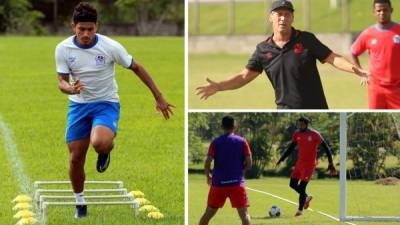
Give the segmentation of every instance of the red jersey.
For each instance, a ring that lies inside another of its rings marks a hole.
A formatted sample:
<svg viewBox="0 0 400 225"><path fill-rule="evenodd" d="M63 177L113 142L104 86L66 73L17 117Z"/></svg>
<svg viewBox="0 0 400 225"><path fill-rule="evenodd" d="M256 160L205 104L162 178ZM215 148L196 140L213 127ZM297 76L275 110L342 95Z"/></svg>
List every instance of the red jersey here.
<svg viewBox="0 0 400 225"><path fill-rule="evenodd" d="M321 136L318 132L311 129L307 129L307 130L303 132L299 130L297 130L293 133L292 140L292 141L297 143L298 149L298 159L296 165L296 166L300 165L313 167L316 165L316 161L318 148L322 141L323 140Z"/></svg>
<svg viewBox="0 0 400 225"><path fill-rule="evenodd" d="M372 26L361 33L357 39L352 45L351 50L353 55L358 56L362 54L363 52L368 51L369 57L369 69L371 73L371 81L377 84L388 86L395 86L400 85L400 65L399 61L400 57L400 25L392 22L387 28L383 29L376 25Z"/></svg>

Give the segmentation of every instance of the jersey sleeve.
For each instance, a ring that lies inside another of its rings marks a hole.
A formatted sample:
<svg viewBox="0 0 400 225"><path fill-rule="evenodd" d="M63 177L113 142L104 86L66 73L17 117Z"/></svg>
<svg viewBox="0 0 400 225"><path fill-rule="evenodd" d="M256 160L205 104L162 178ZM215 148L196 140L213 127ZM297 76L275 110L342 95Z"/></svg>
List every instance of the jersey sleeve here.
<svg viewBox="0 0 400 225"><path fill-rule="evenodd" d="M249 60L246 66L246 68L251 70L256 71L261 73L263 70L262 63L261 65L259 54L258 48L256 48L256 49Z"/></svg>
<svg viewBox="0 0 400 225"><path fill-rule="evenodd" d="M57 45L56 49L55 50L56 72L57 71L58 74L69 74L70 72L70 70L67 63L65 48L61 45Z"/></svg>
<svg viewBox="0 0 400 225"><path fill-rule="evenodd" d="M358 56L364 53L367 48L366 46L367 40L367 36L365 31L361 33L353 44L352 43L351 49L351 53L356 56Z"/></svg>
<svg viewBox="0 0 400 225"><path fill-rule="evenodd" d="M113 60L118 64L126 68L129 68L134 62L133 58L120 43L116 42L115 42L113 47Z"/></svg>
<svg viewBox="0 0 400 225"><path fill-rule="evenodd" d="M323 63L325 59L329 58L328 57L332 52L332 50L322 43L314 34L310 33L308 33L307 38L310 39L306 42L311 44L308 47L313 55L321 62Z"/></svg>
<svg viewBox="0 0 400 225"><path fill-rule="evenodd" d="M251 156L251 151L248 143L246 139L245 138L243 146L244 148L244 152L245 156Z"/></svg>
<svg viewBox="0 0 400 225"><path fill-rule="evenodd" d="M215 147L213 142L212 142L209 147L208 152L208 154L207 155L213 158L214 158L215 152Z"/></svg>
<svg viewBox="0 0 400 225"><path fill-rule="evenodd" d="M296 143L297 143L297 136L298 132L296 130L292 135L292 141Z"/></svg>

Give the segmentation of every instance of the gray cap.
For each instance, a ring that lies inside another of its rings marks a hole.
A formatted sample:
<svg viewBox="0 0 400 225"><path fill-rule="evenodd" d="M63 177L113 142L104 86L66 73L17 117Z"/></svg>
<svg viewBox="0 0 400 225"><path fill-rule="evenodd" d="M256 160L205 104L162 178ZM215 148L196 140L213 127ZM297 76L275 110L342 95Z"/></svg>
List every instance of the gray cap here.
<svg viewBox="0 0 400 225"><path fill-rule="evenodd" d="M286 9L290 10L290 11L294 12L294 8L292 3L290 1L286 0L277 0L273 2L271 6L270 12L274 11L275 10L283 8Z"/></svg>

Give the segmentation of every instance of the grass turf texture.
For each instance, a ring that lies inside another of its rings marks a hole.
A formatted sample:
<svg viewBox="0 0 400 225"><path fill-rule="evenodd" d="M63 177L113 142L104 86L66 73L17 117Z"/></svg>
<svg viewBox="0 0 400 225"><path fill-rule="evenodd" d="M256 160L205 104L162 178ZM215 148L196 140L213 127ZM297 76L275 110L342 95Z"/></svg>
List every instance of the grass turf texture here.
<svg viewBox="0 0 400 225"><path fill-rule="evenodd" d="M247 191L250 203L249 211L252 219L252 223L257 225L268 224L280 225L286 224L297 225L316 224L337 225L342 224L322 215L309 211L305 211L304 216L297 218L293 218L298 206L287 203L283 201L264 194L248 190ZM349 196L356 196L348 199L348 213L359 216L374 215L399 216L400 205L397 200L400 196L399 186L382 186L373 184L373 182L361 181L352 181L348 183L348 190ZM313 194L315 199L312 202L310 207L314 210L318 210L329 214L338 217L339 211L339 182L335 179L328 179L326 180L312 180L307 188L308 193ZM206 184L204 175L189 175L189 184L188 188L189 192L189 225L193 225L197 224L206 206L208 188ZM297 203L298 195L288 187L289 178L267 178L269 177L256 180L246 180L246 186L255 189L271 193L290 200ZM241 224L238 216L236 210L231 207L228 199L223 209L219 210L210 224L227 225L237 225ZM268 210L273 205L278 205L281 209L282 217L275 219L268 218ZM393 225L396 223L353 222L358 225L376 225L380 224Z"/></svg>
<svg viewBox="0 0 400 225"><path fill-rule="evenodd" d="M263 2L237 2L235 5L235 34L263 34L271 31L267 27L267 8L270 8ZM330 0L310 0L310 31L317 32L343 32L343 17L341 13L341 8L335 9L330 8ZM199 31L201 35L205 35L228 34L229 3L223 3L221 4L200 4L200 18ZM349 29L353 32L359 32L375 23L372 13L372 0L354 0L349 2ZM304 29L303 6L303 1L293 1L295 10L294 26L298 29ZM195 34L195 9L194 4L189 4L189 34ZM392 1L392 5L394 9L392 16L393 21L400 22L400 14L396 10L400 9L400 1Z"/></svg>
<svg viewBox="0 0 400 225"><path fill-rule="evenodd" d="M50 207L48 211L48 224L170 224L183 224L184 218L184 146L183 142L184 112L183 38L139 38L115 37L152 75L166 99L177 107L174 111L174 116L168 121L164 121L162 115L155 112L155 102L151 93L132 72L116 65L116 78L119 85L121 102L121 115L116 145L111 155L111 165L103 175L96 172L95 165L97 155L91 147L88 153L85 167L87 180L122 180L129 191L137 188L145 193L147 198L164 213L165 219L156 222L144 217L132 218L132 212L129 206L89 206L89 217L77 221L73 219L74 207ZM24 165L24 170L31 180L68 180L68 151L64 139L68 98L58 90L54 58L55 45L66 37L0 37L0 44L0 74L0 113L13 131L20 158ZM14 224L11 200L19 193L19 186L6 157L3 137L0 136L0 176L2 183L0 201L0 224Z"/></svg>
<svg viewBox="0 0 400 225"><path fill-rule="evenodd" d="M228 78L239 72L245 67L250 55L209 54L191 54L189 57L189 73L188 77L189 81L188 93L190 109L266 109L276 109L274 92L271 84L264 72L254 80L245 86L237 90L220 92L210 97L205 101L196 96L196 88L206 83L206 76L215 81L220 81ZM317 62L326 98L330 109L368 109L367 94L367 88L360 86L360 80L356 75L338 70L329 64L322 64ZM368 66L366 57L360 57L361 63L365 68Z"/></svg>

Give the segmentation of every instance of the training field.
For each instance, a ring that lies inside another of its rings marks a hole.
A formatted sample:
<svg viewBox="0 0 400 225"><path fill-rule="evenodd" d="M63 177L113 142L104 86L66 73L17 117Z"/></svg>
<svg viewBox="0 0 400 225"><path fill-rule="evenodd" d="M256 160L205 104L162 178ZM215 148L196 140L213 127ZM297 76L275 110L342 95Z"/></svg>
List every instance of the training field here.
<svg viewBox="0 0 400 225"><path fill-rule="evenodd" d="M189 73L188 77L189 81L188 93L190 109L276 109L274 92L272 86L265 73L260 74L257 78L245 86L237 90L220 92L210 97L205 101L196 96L196 88L202 85L206 84L207 77L215 81L220 81L228 78L240 72L246 65L250 55L211 54L191 54L189 57ZM359 79L356 75L340 71L336 69L330 64L322 64L317 62L329 108L332 109L368 109L367 94L367 88L359 85ZM361 58L362 66L367 67L366 57Z"/></svg>
<svg viewBox="0 0 400 225"><path fill-rule="evenodd" d="M93 149L89 149L86 161L86 180L121 180L129 190L138 189L145 193L149 200L164 213L165 219L158 221L151 220L142 215L134 219L129 206L88 206L89 217L77 221L73 220L74 207L50 207L47 214L48 224L60 225L71 224L99 225L104 224L122 225L131 224L166 224L175 225L184 223L184 92L183 38L140 38L114 37L123 44L136 60L146 67L167 100L176 106L173 117L168 121L164 121L162 115L155 112L155 102L151 93L131 71L116 65L116 75L120 90L121 108L121 115L116 145L111 155L111 165L104 174L97 173L95 166L97 155ZM54 59L54 47L66 37L0 37L0 178L1 182L0 209L0 224L13 224L17 222L13 217L11 200L24 189L32 190L32 183L36 180L68 180L68 151L64 140L66 115L68 104L68 98L58 90Z"/></svg>
<svg viewBox="0 0 400 225"><path fill-rule="evenodd" d="M336 225L343 224L325 216L319 213L325 213L337 218L339 213L339 182L335 179L329 179L327 180L312 180L307 189L314 197L310 207L314 211L306 210L303 216L299 218L293 218L298 207L289 203L259 192L247 190L250 203L249 211L252 219L252 224L263 225L263 224L286 225L322 225ZM400 192L398 186L383 186L377 185L372 182L360 181L353 181L348 183L348 195L353 197L348 200L348 213L359 216L373 216L399 216L400 206L398 199L400 199ZM208 188L206 184L204 175L189 175L189 225L193 225L197 224L206 206ZM264 192L268 192L297 203L298 199L298 195L288 187L289 178L263 178L258 180L250 180L246 181L246 186L253 189ZM232 209L228 199L224 208L218 211L210 224L219 225L237 225L241 224L238 216L236 210ZM274 219L269 218L268 213L268 209L273 205L278 205L281 209L282 214L280 218ZM396 223L375 223L355 222L352 224L363 225L393 225Z"/></svg>

